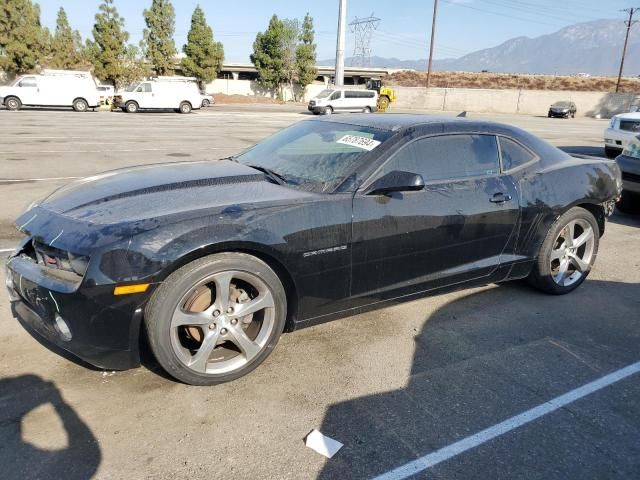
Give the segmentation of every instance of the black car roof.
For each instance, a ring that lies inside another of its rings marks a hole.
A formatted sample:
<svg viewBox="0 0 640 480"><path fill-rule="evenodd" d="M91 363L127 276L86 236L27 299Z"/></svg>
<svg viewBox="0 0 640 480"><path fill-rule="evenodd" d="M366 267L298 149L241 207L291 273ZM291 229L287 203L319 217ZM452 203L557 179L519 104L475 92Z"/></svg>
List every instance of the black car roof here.
<svg viewBox="0 0 640 480"><path fill-rule="evenodd" d="M434 133L455 133L470 132L503 135L509 136L519 141L529 148L547 163L565 159L570 156L536 136L517 127L501 123L478 119L471 119L463 117L458 117L422 114L386 114L345 114L326 116L312 119L312 121L341 123L368 128L374 128L394 132L398 132L417 127L422 127L426 130L430 130Z"/></svg>
<svg viewBox="0 0 640 480"><path fill-rule="evenodd" d="M517 134L520 130L507 125L489 121L457 117L422 114L386 114L345 114L326 116L314 119L316 121L321 121L348 124L364 127L374 128L391 131L397 131L408 128L421 126L440 125L461 126L466 130L470 128L476 128L483 131L501 131L510 130Z"/></svg>

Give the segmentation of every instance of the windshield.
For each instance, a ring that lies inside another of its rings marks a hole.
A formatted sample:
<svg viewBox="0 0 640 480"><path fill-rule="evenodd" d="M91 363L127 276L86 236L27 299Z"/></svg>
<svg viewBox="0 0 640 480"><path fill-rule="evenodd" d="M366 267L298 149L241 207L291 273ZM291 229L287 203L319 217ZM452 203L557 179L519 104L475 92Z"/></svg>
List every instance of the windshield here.
<svg viewBox="0 0 640 480"><path fill-rule="evenodd" d="M553 104L553 107L564 108L570 108L570 102L566 102L562 101L561 102L557 102Z"/></svg>
<svg viewBox="0 0 640 480"><path fill-rule="evenodd" d="M270 170L282 178L288 186L316 192L331 192L353 173L362 163L366 153L374 149L391 136L392 132L367 127L322 121L302 121L275 134L236 157L237 161L248 166L252 165Z"/></svg>
<svg viewBox="0 0 640 480"><path fill-rule="evenodd" d="M329 96L333 91L334 90L326 89L324 91L323 89L320 93L316 95L316 98L325 98Z"/></svg>
<svg viewBox="0 0 640 480"><path fill-rule="evenodd" d="M129 85L123 90L126 92L134 92L137 87L140 84L136 83L134 83Z"/></svg>

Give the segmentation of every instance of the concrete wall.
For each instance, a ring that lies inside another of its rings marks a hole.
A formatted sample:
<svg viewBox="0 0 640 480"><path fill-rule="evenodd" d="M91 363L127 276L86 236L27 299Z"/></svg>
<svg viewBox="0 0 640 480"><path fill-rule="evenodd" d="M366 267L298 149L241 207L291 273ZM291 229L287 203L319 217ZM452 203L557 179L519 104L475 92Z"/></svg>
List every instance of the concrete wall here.
<svg viewBox="0 0 640 480"><path fill-rule="evenodd" d="M560 100L569 100L576 103L578 116L600 117L605 118L618 113L627 112L632 104L640 102L640 94L565 91L529 90L444 88L430 88L428 91L420 87L394 87L398 98L395 108L410 109L419 109L478 112L499 113L516 113L534 115L546 115L551 104Z"/></svg>
<svg viewBox="0 0 640 480"><path fill-rule="evenodd" d="M404 109L482 112L487 113L515 113L546 116L550 105L556 101L569 100L576 103L578 116L600 117L607 118L617 113L628 112L631 105L640 102L640 94L566 91L489 89L451 88L430 88L428 91L420 87L405 87L393 86L397 93L397 101L394 107ZM207 85L207 91L212 94L221 93L231 95L259 95L276 98L276 92L263 88L257 81L226 79L217 79ZM303 96L301 91L296 90L295 98L306 102L327 86L315 83L308 86ZM284 87L284 100L289 101L294 100L294 93L290 87Z"/></svg>
<svg viewBox="0 0 640 480"><path fill-rule="evenodd" d="M245 95L243 96L258 95L273 98L278 98L275 90L263 88L257 81L245 80L223 79L217 79L207 85L206 89L208 93L215 94L219 93L229 95ZM315 96L322 90L326 88L325 84L315 83L307 86L304 96L299 88L292 89L288 86L283 88L283 100L288 101L292 101L296 99L307 102L311 98Z"/></svg>

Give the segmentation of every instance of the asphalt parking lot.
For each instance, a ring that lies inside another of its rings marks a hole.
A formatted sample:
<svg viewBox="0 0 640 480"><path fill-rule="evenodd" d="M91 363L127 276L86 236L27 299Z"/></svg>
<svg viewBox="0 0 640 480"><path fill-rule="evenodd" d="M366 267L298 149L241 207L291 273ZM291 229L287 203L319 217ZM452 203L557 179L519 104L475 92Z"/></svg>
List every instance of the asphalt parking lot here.
<svg viewBox="0 0 640 480"><path fill-rule="evenodd" d="M447 479L493 478L562 479L640 478L640 372L640 273L640 216L617 214L610 219L593 272L585 284L567 297L545 296L520 283L489 286L427 298L284 335L274 353L253 373L232 383L214 387L188 387L167 378L149 356L141 369L106 373L68 360L42 346L11 317L7 295L0 296L0 478L67 479L176 478L303 479L398 478L387 473L408 464L403 473L417 472L412 478ZM12 221L29 203L73 179L120 167L146 163L222 158L231 155L284 126L309 117L299 107L262 105L220 106L187 115L168 113L76 113L69 111L0 111L0 250L11 248L19 238ZM504 115L481 115L520 126L570 151L602 156L602 134L606 120L580 119L566 120ZM303 438L314 428L345 444L335 457L327 459L305 447Z"/></svg>

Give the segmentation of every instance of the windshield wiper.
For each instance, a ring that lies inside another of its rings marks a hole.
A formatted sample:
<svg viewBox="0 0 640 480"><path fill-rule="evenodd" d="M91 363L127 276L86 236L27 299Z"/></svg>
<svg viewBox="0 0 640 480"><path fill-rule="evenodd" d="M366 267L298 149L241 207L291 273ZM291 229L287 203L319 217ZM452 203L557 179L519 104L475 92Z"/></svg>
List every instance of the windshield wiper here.
<svg viewBox="0 0 640 480"><path fill-rule="evenodd" d="M268 168L260 166L254 165L246 165L249 167L258 170L262 172L271 180L275 183L279 185L283 185L287 183L286 179L283 175L276 172Z"/></svg>

